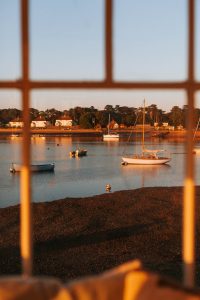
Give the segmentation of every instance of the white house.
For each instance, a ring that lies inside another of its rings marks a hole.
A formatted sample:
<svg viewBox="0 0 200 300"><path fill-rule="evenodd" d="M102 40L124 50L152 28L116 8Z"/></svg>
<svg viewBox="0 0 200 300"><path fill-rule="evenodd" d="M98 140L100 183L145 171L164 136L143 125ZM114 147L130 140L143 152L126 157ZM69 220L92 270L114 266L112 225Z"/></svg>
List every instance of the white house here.
<svg viewBox="0 0 200 300"><path fill-rule="evenodd" d="M50 122L45 120L45 118L41 116L37 117L36 119L31 122L31 128L46 128L49 124L50 126Z"/></svg>
<svg viewBox="0 0 200 300"><path fill-rule="evenodd" d="M23 127L23 123L22 118L17 117L19 118L13 119L13 120L9 122L9 127L16 128L22 128Z"/></svg>
<svg viewBox="0 0 200 300"><path fill-rule="evenodd" d="M108 126L109 128L110 129L118 129L119 128L119 124L113 120L108 124L107 128Z"/></svg>
<svg viewBox="0 0 200 300"><path fill-rule="evenodd" d="M73 121L71 118L71 117L64 115L66 116L63 116L56 120L55 125L55 126L66 127L72 127Z"/></svg>

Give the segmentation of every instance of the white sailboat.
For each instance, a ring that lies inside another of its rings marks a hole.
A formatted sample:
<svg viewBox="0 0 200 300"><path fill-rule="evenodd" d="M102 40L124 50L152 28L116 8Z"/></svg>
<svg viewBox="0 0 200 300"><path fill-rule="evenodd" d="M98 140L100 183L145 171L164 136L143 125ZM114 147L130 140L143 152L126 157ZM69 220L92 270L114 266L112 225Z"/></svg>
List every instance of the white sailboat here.
<svg viewBox="0 0 200 300"><path fill-rule="evenodd" d="M200 154L200 146L195 146L193 150L194 154ZM195 140L195 137L198 129L199 127L200 119L199 117L198 122L194 133L193 140Z"/></svg>
<svg viewBox="0 0 200 300"><path fill-rule="evenodd" d="M103 140L119 140L119 134L114 132L110 132L110 127L109 129L110 125L110 114L109 114L108 129L108 133L103 135Z"/></svg>
<svg viewBox="0 0 200 300"><path fill-rule="evenodd" d="M145 114L145 101L144 99L143 117L142 136L142 146L141 153L139 154L137 154L125 156L122 157L122 164L127 165L127 164L144 165L157 165L164 164L168 163L171 159L170 157L166 157L161 155L165 150L154 150L146 149L145 147L144 138L144 134Z"/></svg>

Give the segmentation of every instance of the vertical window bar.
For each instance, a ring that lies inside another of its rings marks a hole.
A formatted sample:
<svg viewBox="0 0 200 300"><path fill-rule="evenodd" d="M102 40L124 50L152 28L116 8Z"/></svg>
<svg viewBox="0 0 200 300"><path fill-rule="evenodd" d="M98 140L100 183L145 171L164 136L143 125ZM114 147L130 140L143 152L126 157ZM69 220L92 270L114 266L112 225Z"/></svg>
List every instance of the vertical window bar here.
<svg viewBox="0 0 200 300"><path fill-rule="evenodd" d="M186 160L186 175L184 184L183 219L183 250L184 284L189 287L194 286L195 280L195 193L194 170L193 140L193 128L194 122L193 118L194 114L194 26L195 22L194 15L194 0L188 0L188 34L189 32L188 41L188 80L189 84L187 92L188 107L187 130L187 134L186 151L187 155Z"/></svg>
<svg viewBox="0 0 200 300"><path fill-rule="evenodd" d="M106 77L106 82L112 82L112 28L113 20L112 22L113 9L113 5L112 0L105 0L105 57Z"/></svg>
<svg viewBox="0 0 200 300"><path fill-rule="evenodd" d="M21 0L21 23L22 41L21 39L22 47L22 96L23 118L24 127L23 128L22 158L22 168L20 184L21 202L20 209L21 207L20 224L21 253L22 265L22 269L23 275L27 277L32 275L32 228L31 205L31 198L30 175L30 127L29 104L29 25L28 18L29 0Z"/></svg>

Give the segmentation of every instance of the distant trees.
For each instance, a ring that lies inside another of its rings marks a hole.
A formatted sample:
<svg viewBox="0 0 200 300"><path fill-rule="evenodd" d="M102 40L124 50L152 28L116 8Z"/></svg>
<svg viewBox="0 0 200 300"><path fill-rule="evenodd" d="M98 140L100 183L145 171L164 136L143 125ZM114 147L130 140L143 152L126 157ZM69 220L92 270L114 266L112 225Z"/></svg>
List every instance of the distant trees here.
<svg viewBox="0 0 200 300"><path fill-rule="evenodd" d="M61 118L62 112L55 109L56 108L53 108L45 110L44 115L45 118L48 122L49 120L51 124L54 125L55 125L56 120L59 119L60 116Z"/></svg>
<svg viewBox="0 0 200 300"><path fill-rule="evenodd" d="M172 125L176 127L176 126L183 125L184 122L183 117L183 109L179 108L178 106L174 106L171 110L168 116L170 125Z"/></svg>
<svg viewBox="0 0 200 300"><path fill-rule="evenodd" d="M22 112L19 110L15 108L10 108L12 109L4 109L0 110L0 121L2 125L3 126L4 126L10 122L11 120L22 117Z"/></svg>
<svg viewBox="0 0 200 300"><path fill-rule="evenodd" d="M53 125L55 125L55 121L61 117L61 116L66 115L72 118L73 122L83 128L94 128L97 126L101 126L102 128L106 128L108 124L109 120L109 114L111 122L113 120L119 124L123 124L127 127L133 126L137 123L137 124L141 124L143 119L143 107L136 108L132 107L116 105L115 106L108 104L101 110L97 110L94 106L86 107L82 107L78 106L65 111L56 110L55 108L47 109L44 111L40 111L34 108L30 108L30 121L35 120L38 116L42 116ZM169 125L175 126L183 125L181 126L186 127L187 114L188 110L188 106L184 105L181 109L179 106L173 106L170 112L166 112L158 108L156 104L152 104L145 108L145 117L146 123L153 125L157 122L159 126L164 122L169 123ZM6 126L11 120L22 117L22 111L13 107L8 109L0 109L0 126ZM194 117L194 126L196 126L200 116L200 109L196 107Z"/></svg>
<svg viewBox="0 0 200 300"><path fill-rule="evenodd" d="M84 114L80 116L79 123L80 127L82 128L89 129L94 127L93 124L93 118L95 118L93 114L90 112L85 112Z"/></svg>

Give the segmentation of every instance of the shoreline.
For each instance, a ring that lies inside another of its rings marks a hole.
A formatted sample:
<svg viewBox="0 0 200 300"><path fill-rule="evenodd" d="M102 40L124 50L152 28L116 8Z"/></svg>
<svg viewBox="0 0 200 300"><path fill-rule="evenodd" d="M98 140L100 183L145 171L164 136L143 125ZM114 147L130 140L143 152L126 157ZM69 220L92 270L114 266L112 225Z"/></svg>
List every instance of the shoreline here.
<svg viewBox="0 0 200 300"><path fill-rule="evenodd" d="M142 188L134 190L121 191L84 198L67 198L51 202L33 203L34 250L34 274L57 277L65 281L80 277L97 274L127 261L137 258L141 260L145 268L158 272L163 275L170 275L180 282L182 275L181 241L182 237L181 229L182 223L182 203L183 187L155 187L153 188ZM20 274L19 227L19 205L0 209L0 216L1 220L0 227L1 232L0 241L1 256L0 261L0 275ZM197 254L200 249L199 234L197 240ZM197 198L200 196L200 187L196 187ZM200 214L200 206L197 202L196 213ZM197 233L200 229L200 222L197 218ZM197 264L197 273L200 269Z"/></svg>
<svg viewBox="0 0 200 300"><path fill-rule="evenodd" d="M105 129L66 129L64 128L60 129L54 128L50 128L48 129L31 129L31 134L34 135L55 136L55 135L66 136L92 136L101 137L108 131ZM117 130L113 130L113 132L119 133L121 137L126 137L130 135L131 132L134 136L134 134L138 134L142 133L142 129L121 129ZM22 129L12 128L0 128L0 136L7 135L19 134L20 136L22 133ZM185 130L173 130L175 131L170 131L169 134L164 138L166 139L172 137L178 137L185 138L187 131ZM154 133L166 132L166 130L162 130L158 131L152 128L145 131L145 133L151 137L151 135L156 134ZM200 138L200 131L197 131L196 135L194 135L198 138Z"/></svg>
<svg viewBox="0 0 200 300"><path fill-rule="evenodd" d="M58 129L52 128L54 129L37 129L31 130L31 137L34 138L57 137L83 138L98 139L103 139L103 134L107 133L107 131L103 129L97 129L99 130L91 129ZM170 131L169 134L165 135L165 130L157 131L151 129L145 132L145 139L147 140L151 139L153 141L159 141L164 140L178 142L185 142L187 137L187 130L180 130ZM141 129L134 130L130 129L112 130L119 134L119 140L126 140L130 139L130 135L132 140L136 140L141 138L142 133ZM5 138L9 137L17 139L17 138L22 137L22 130L14 128L15 129L4 129L0 128L0 137ZM200 140L200 131L197 131L195 135L195 140L198 141ZM159 134L162 136L154 136Z"/></svg>

